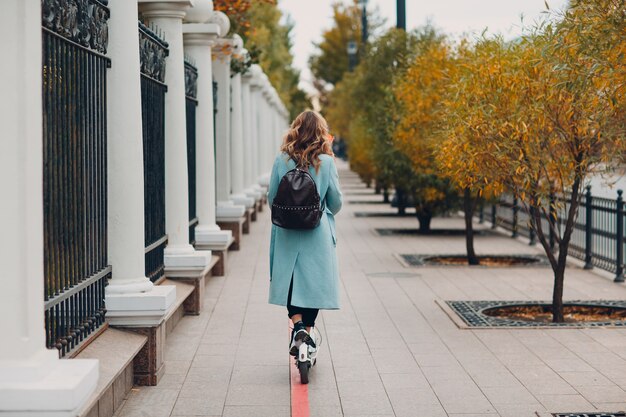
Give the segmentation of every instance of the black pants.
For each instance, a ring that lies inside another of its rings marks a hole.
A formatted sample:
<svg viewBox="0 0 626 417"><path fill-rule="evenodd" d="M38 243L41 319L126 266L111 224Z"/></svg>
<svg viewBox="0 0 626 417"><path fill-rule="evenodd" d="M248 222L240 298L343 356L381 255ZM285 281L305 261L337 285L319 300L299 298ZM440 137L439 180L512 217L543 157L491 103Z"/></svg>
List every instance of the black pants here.
<svg viewBox="0 0 626 417"><path fill-rule="evenodd" d="M290 284L287 303L288 314L289 318L290 318L297 314L301 314L303 323L307 327L314 327L316 318L320 309L307 308L299 307L291 305L292 290L293 284L293 276Z"/></svg>

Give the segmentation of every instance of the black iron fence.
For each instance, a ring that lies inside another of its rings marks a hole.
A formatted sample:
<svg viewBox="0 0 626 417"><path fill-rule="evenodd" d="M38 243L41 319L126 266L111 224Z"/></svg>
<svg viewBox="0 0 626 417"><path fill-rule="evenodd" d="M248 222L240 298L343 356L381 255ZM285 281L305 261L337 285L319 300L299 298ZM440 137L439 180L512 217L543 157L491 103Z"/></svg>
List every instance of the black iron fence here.
<svg viewBox="0 0 626 417"><path fill-rule="evenodd" d="M104 291L112 270L108 264L107 241L107 168L106 73L111 61L105 56L108 41L107 22L110 15L106 0L68 0L63 2L42 0L43 152L44 248L44 285L46 346L59 350L60 356L64 356L105 323Z"/></svg>
<svg viewBox="0 0 626 417"><path fill-rule="evenodd" d="M189 243L195 245L195 228L198 223L196 211L196 110L198 102L197 99L197 83L198 73L196 67L186 59L184 64L185 72L186 110L186 128L187 150L188 182L188 200L189 222Z"/></svg>
<svg viewBox="0 0 626 417"><path fill-rule="evenodd" d="M585 268L589 269L597 267L615 274L615 279L618 283L623 281L625 244L626 233L624 204L622 191L618 190L616 199L601 198L592 196L591 188L587 188L581 199L568 252L569 255L585 262ZM499 226L511 231L513 237L520 235L529 238L531 244L535 244L537 239L534 229L531 225L531 216L525 207L519 203L517 199L509 194L501 197L498 203L491 206L490 213L486 213L487 208L483 205L479 209L479 218L489 217L493 226ZM547 214L557 220L558 231L564 227L566 219L566 214L569 209L569 199L558 196L553 196L546 206L550 207ZM554 250L556 239L553 232L550 228L545 213L541 217L543 231L547 233L550 245Z"/></svg>
<svg viewBox="0 0 626 417"><path fill-rule="evenodd" d="M168 87L164 84L165 74L165 63L168 52L168 45L146 26L139 22L139 32L141 75L142 122L143 136L144 180L145 259L145 272L147 277L154 282L164 277L164 250L167 243L165 215L165 95Z"/></svg>

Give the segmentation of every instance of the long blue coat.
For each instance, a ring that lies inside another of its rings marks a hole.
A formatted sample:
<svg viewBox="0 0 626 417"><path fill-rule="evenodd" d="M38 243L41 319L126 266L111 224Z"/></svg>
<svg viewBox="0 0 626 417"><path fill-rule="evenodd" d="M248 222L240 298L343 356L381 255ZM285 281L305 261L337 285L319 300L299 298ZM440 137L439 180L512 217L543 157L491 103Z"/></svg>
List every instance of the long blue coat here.
<svg viewBox="0 0 626 417"><path fill-rule="evenodd" d="M308 169L315 182L322 202L325 198L326 209L317 228L309 230L298 230L284 229L272 224L270 248L270 286L269 303L286 307L290 282L293 275L293 283L291 305L305 308L330 309L339 309L339 277L336 253L336 240L334 215L342 208L342 194L339 187L338 173L333 157L329 155L320 155L321 164L318 173L313 166ZM268 193L268 200L270 207L276 195L279 183L284 174L297 166L284 152L276 157L272 170Z"/></svg>

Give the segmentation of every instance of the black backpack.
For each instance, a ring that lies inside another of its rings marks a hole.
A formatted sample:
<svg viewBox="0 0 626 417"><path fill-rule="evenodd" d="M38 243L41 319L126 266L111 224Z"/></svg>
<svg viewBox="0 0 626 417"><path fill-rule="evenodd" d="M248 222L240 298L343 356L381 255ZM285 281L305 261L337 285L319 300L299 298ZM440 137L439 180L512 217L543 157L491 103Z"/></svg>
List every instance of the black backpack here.
<svg viewBox="0 0 626 417"><path fill-rule="evenodd" d="M319 226L324 209L321 205L320 197L317 188L316 184L308 170L304 170L299 168L295 168L287 172L282 178L279 184L277 192L272 204L271 215L273 224L286 229L313 229Z"/></svg>

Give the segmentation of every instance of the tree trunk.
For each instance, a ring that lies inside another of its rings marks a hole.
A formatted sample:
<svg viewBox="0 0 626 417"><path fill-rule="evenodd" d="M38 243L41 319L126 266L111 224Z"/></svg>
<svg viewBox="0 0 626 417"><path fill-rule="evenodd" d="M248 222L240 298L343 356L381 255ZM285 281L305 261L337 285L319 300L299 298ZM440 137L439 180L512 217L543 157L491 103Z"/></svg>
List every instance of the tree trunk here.
<svg viewBox="0 0 626 417"><path fill-rule="evenodd" d="M383 192L383 202L387 204L390 203L389 196L389 191L387 187L384 187Z"/></svg>
<svg viewBox="0 0 626 417"><path fill-rule="evenodd" d="M399 215L404 215L406 211L405 193L403 189L397 188L396 191L397 204L398 212Z"/></svg>
<svg viewBox="0 0 626 417"><path fill-rule="evenodd" d="M464 193L464 207L465 229L466 241L467 259L469 265L479 265L480 263L479 259L476 255L474 247L473 217L473 214L475 205L475 201L472 197L471 192L469 188L465 188Z"/></svg>
<svg viewBox="0 0 626 417"><path fill-rule="evenodd" d="M422 233L426 234L430 232L431 228L430 228L432 217L432 215L428 212L421 211L416 214L419 224L419 231Z"/></svg>
<svg viewBox="0 0 626 417"><path fill-rule="evenodd" d="M552 303L553 323L560 323L564 322L563 303L564 274L565 270L565 265L558 265L557 269L554 273L554 283L553 290Z"/></svg>
<svg viewBox="0 0 626 417"><path fill-rule="evenodd" d="M379 195L380 193L381 195L381 190L382 188L379 182L377 181L376 180L375 187L375 194Z"/></svg>

